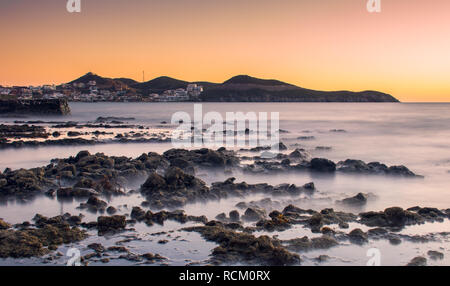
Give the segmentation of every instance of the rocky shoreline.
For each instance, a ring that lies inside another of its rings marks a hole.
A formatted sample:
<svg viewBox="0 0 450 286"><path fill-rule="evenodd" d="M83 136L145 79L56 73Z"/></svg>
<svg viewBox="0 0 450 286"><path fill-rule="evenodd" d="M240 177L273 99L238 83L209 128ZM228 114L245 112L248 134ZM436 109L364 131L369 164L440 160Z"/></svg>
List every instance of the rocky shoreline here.
<svg viewBox="0 0 450 286"><path fill-rule="evenodd" d="M0 258L44 257L51 260L61 256L59 249L62 245L80 242L92 236L102 237L132 231L136 225L142 223L149 227L171 221L184 224L193 222L194 226L180 227L180 231L198 233L206 240L217 244L206 263L216 265L243 263L253 265L302 265L302 253L314 250L325 250L347 243L362 245L371 240L386 240L395 246L403 241L416 242L427 242L436 240L434 236L411 236L400 232L407 226L438 222L450 219L450 209L425 208L416 206L407 209L391 207L379 212L369 211L357 213L343 212L328 208L319 211L300 208L290 204L267 213L264 208L242 202L227 213L218 214L214 220L209 220L205 215L193 216L180 209L191 203L225 200L232 197L243 198L259 194L269 200L276 197L297 198L301 196L311 196L318 192L313 182L298 186L291 184L272 185L268 184L250 184L231 178L208 185L196 175L203 169L212 169L226 173L233 169L254 173L256 167L267 173L289 170L315 172L326 174L337 172L397 176L412 178L418 176L403 166L391 167L378 163L367 163L357 160L348 160L336 163L326 159L314 158L304 150L298 149L288 154L280 154L274 159L264 160L255 155L253 164L242 164L241 161L250 159L224 148L216 150L206 149L194 150L172 149L162 154L151 152L135 158L109 156L83 151L72 157L52 160L50 164L39 168L15 170L7 169L0 173L0 200L29 200L39 196L45 196L63 201L76 199L81 201L78 210L98 214L96 221L84 221L83 213L77 216L66 214L50 218L36 214L32 223L28 222L12 225L0 219ZM153 253L135 253L121 244L108 247L95 243L88 246L92 251L81 259L86 266L90 261L111 262L113 252L120 254L114 258L146 264L163 263L168 259ZM127 197L138 193L142 198L141 204L132 206L128 212L119 214L116 206L109 204L106 199L112 197ZM259 233L281 233L297 227L309 230L312 237L305 236L289 239L280 239ZM361 193L339 202L350 205L364 205L368 198L367 194ZM426 257L411 260L411 265L426 265ZM139 188L130 190L127 186L137 181L143 181ZM442 253L433 253L429 254L438 260ZM351 224L368 228L367 232ZM168 240L161 239L157 242L164 245ZM140 238L134 237L127 241L131 242ZM443 231L437 235L448 236ZM318 259L326 260L326 254Z"/></svg>

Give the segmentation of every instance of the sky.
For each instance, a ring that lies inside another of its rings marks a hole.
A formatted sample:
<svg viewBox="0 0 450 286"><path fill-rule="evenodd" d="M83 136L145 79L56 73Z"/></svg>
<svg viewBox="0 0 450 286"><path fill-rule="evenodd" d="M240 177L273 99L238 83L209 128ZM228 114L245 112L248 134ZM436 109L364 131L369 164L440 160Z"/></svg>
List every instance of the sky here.
<svg viewBox="0 0 450 286"><path fill-rule="evenodd" d="M142 71L145 71L145 81L163 75L190 81L222 82L235 75L244 74L262 78L277 79L306 88L322 90L376 90L388 93L405 102L450 102L450 0L381 0L381 13L369 13L366 8L367 0L125 0L81 0L81 13L69 13L66 9L67 0L0 0L0 85L35 85L68 82L88 72L92 72L107 77L128 77L142 82Z"/></svg>

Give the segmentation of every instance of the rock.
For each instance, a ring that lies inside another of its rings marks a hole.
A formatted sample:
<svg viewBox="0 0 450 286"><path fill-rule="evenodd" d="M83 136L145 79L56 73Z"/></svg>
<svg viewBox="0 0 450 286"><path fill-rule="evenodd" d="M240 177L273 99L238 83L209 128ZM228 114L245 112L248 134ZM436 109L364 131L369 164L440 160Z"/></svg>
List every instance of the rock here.
<svg viewBox="0 0 450 286"><path fill-rule="evenodd" d="M252 221L257 221L261 220L265 218L266 214L265 210L259 208L253 207L249 207L251 208L247 208L242 218L245 220Z"/></svg>
<svg viewBox="0 0 450 286"><path fill-rule="evenodd" d="M310 161L311 159L311 155L304 149L298 149L298 148L293 151L293 152L289 154L289 158L299 160L306 161Z"/></svg>
<svg viewBox="0 0 450 286"><path fill-rule="evenodd" d="M83 208L87 208L90 210L95 212L99 211L103 211L106 209L107 205L107 203L106 202L101 200L96 196L90 196L87 202L83 204L80 204L80 208L85 209Z"/></svg>
<svg viewBox="0 0 450 286"><path fill-rule="evenodd" d="M109 215L112 215L116 213L117 211L118 210L114 207L111 206L107 208L106 211Z"/></svg>
<svg viewBox="0 0 450 286"><path fill-rule="evenodd" d="M155 261L155 260L157 261L167 259L158 254L146 253L147 254L143 254L142 257L149 261Z"/></svg>
<svg viewBox="0 0 450 286"><path fill-rule="evenodd" d="M440 260L444 259L444 254L442 252L430 250L430 251L427 252L428 256L433 260Z"/></svg>
<svg viewBox="0 0 450 286"><path fill-rule="evenodd" d="M347 159L346 161L342 161L338 162L337 166L337 170L344 172L353 172L364 173L368 173L372 170L371 169L366 163L360 160Z"/></svg>
<svg viewBox="0 0 450 286"><path fill-rule="evenodd" d="M346 161L340 161L337 165L337 170L339 171L351 173L371 174L388 175L409 177L417 177L414 173L404 166L393 166L389 167L384 164L377 162L372 162L367 164L360 160L347 159Z"/></svg>
<svg viewBox="0 0 450 286"><path fill-rule="evenodd" d="M367 202L368 197L367 195L362 193L358 193L356 196L349 198L344 199L341 201L338 202L340 203L353 206L361 206L366 204Z"/></svg>
<svg viewBox="0 0 450 286"><path fill-rule="evenodd" d="M333 237L327 235L323 235L323 236L310 239L307 237L298 238L285 241L283 243L287 244L287 248L294 251L301 252L310 251L316 249L328 249L335 246L339 244Z"/></svg>
<svg viewBox="0 0 450 286"><path fill-rule="evenodd" d="M167 186L165 179L161 176L155 173L151 173L145 182L141 187L142 190L144 190L144 194L149 192L153 192L159 190L164 190L168 187Z"/></svg>
<svg viewBox="0 0 450 286"><path fill-rule="evenodd" d="M360 216L361 217L360 222L368 226L372 226L373 227L377 226L382 227L403 227L406 225L411 225L425 222L424 221L424 218L416 213L410 211L406 211L399 207L394 207L386 209L384 212L371 212L361 213Z"/></svg>
<svg viewBox="0 0 450 286"><path fill-rule="evenodd" d="M420 257L416 257L410 261L407 265L408 266L426 266L427 264L427 259L423 257L419 256Z"/></svg>
<svg viewBox="0 0 450 286"><path fill-rule="evenodd" d="M127 253L130 251L125 247L123 246L110 246L112 247L108 247L107 250L112 252Z"/></svg>
<svg viewBox="0 0 450 286"><path fill-rule="evenodd" d="M77 227L72 227L68 221L71 216L59 216L52 218L47 218L36 214L35 220L36 222L36 227L34 228L23 222L21 229L17 230L12 229L0 230L0 258L22 258L42 256L52 250L56 249L59 245L81 241L87 237L87 233L81 230Z"/></svg>
<svg viewBox="0 0 450 286"><path fill-rule="evenodd" d="M161 176L155 173L150 174L147 180L141 187L141 193L146 197L147 201L152 202L152 206L157 207L161 207L155 205L156 201L160 203L163 208L165 206L170 207L180 207L184 205L188 202L194 202L200 200L212 199L217 197L210 193L209 189L203 181L195 177L195 176L184 173L179 167L171 167L167 169L164 177Z"/></svg>
<svg viewBox="0 0 450 286"><path fill-rule="evenodd" d="M240 215L238 211L236 210L234 210L230 212L229 215L231 221L236 222L240 220Z"/></svg>
<svg viewBox="0 0 450 286"><path fill-rule="evenodd" d="M225 221L227 218L225 213L220 213L222 214L218 214L215 218L220 221Z"/></svg>
<svg viewBox="0 0 450 286"><path fill-rule="evenodd" d="M401 244L402 240L399 238L395 236L391 236L393 237L389 237L389 240L390 244L394 245L398 245Z"/></svg>
<svg viewBox="0 0 450 286"><path fill-rule="evenodd" d="M313 170L319 172L335 172L336 170L336 164L330 160L321 158L315 158L311 160L311 170Z"/></svg>
<svg viewBox="0 0 450 286"><path fill-rule="evenodd" d="M321 255L316 258L315 259L316 261L320 263L323 262L327 261L331 258L327 255Z"/></svg>
<svg viewBox="0 0 450 286"><path fill-rule="evenodd" d="M135 219L139 221L143 219L145 219L144 218L146 214L144 210L143 210L139 207L133 207L132 210L131 215L130 213L131 218Z"/></svg>
<svg viewBox="0 0 450 286"><path fill-rule="evenodd" d="M1 219L0 220L0 230L5 230L11 228L11 225L5 222Z"/></svg>
<svg viewBox="0 0 450 286"><path fill-rule="evenodd" d="M89 244L88 247L89 248L97 252L98 253L102 253L106 250L105 249L102 244L96 243L91 243L93 244Z"/></svg>
<svg viewBox="0 0 450 286"><path fill-rule="evenodd" d="M126 216L115 215L110 217L102 216L98 217L97 221L97 225L99 232L117 231L125 229L126 225Z"/></svg>
<svg viewBox="0 0 450 286"><path fill-rule="evenodd" d="M300 136L296 138L299 140L307 141L311 140L315 140L316 139L315 136Z"/></svg>
<svg viewBox="0 0 450 286"><path fill-rule="evenodd" d="M82 133L74 131L69 131L67 134L67 136L72 137L77 137L82 135Z"/></svg>
<svg viewBox="0 0 450 286"><path fill-rule="evenodd" d="M260 265L274 266L293 265L300 263L300 257L296 254L290 252L280 245L278 241L272 239L267 236L262 236L256 237L250 234L235 231L227 229L220 225L214 224L210 226L205 226L185 228L184 231L192 231L199 232L205 239L221 244L212 251L212 264L233 264L241 262L252 263L256 263Z"/></svg>
<svg viewBox="0 0 450 286"><path fill-rule="evenodd" d="M368 235L371 236L383 236L387 234L389 232L385 229L380 227L376 228L375 228L368 230Z"/></svg>
<svg viewBox="0 0 450 286"><path fill-rule="evenodd" d="M359 228L352 230L348 235L348 236L350 240L351 241L358 244L362 244L368 242L368 235L360 229Z"/></svg>

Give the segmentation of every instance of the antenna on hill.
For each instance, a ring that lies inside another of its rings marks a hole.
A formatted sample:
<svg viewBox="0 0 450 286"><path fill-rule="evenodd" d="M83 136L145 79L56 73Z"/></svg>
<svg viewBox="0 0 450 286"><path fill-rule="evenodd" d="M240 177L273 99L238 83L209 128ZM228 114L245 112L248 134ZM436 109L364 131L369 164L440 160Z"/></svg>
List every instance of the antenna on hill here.
<svg viewBox="0 0 450 286"><path fill-rule="evenodd" d="M143 82L145 82L145 71L143 71Z"/></svg>

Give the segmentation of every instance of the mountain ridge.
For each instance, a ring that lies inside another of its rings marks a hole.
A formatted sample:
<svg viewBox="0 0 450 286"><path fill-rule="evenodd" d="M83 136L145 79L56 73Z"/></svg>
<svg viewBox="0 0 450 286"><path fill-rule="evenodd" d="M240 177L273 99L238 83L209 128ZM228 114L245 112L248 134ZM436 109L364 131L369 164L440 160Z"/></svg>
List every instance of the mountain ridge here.
<svg viewBox="0 0 450 286"><path fill-rule="evenodd" d="M308 89L274 79L262 79L245 75L238 75L230 78L222 83L215 83L203 81L190 82L173 78L168 76L161 76L145 82L138 82L132 79L126 78L105 78L90 72L71 82L69 84L82 82L87 83L95 79L99 87L113 87L119 85L125 85L143 94L154 93L160 93L165 90L181 88L185 88L189 83L196 83L204 86L204 91L200 97L200 101L211 102L399 102L396 98L389 94L373 90L357 91L359 92L345 90L335 91L324 91Z"/></svg>

